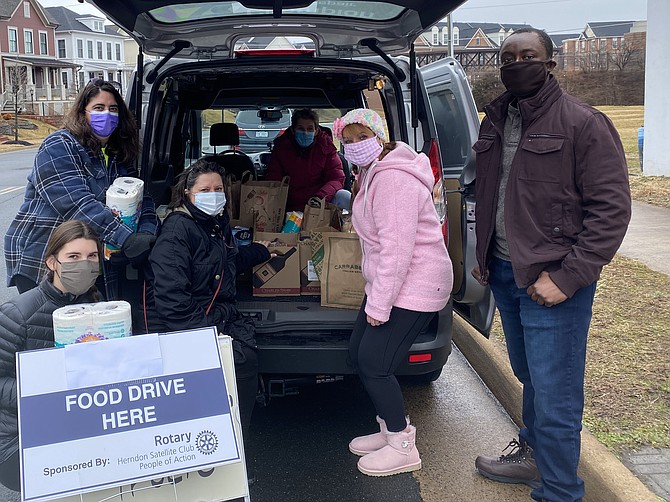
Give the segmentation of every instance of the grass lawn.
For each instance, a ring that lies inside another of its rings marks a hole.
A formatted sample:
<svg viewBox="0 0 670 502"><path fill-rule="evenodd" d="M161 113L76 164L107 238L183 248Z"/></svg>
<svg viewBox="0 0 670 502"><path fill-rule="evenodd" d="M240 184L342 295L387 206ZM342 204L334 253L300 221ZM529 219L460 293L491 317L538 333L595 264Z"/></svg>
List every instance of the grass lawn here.
<svg viewBox="0 0 670 502"><path fill-rule="evenodd" d="M631 192L633 199L662 207L670 208L670 177L654 176L643 176L640 169L637 142L637 130L643 124L644 110L643 106L603 106L597 108L602 111L611 119L620 135L626 156L629 170Z"/></svg>

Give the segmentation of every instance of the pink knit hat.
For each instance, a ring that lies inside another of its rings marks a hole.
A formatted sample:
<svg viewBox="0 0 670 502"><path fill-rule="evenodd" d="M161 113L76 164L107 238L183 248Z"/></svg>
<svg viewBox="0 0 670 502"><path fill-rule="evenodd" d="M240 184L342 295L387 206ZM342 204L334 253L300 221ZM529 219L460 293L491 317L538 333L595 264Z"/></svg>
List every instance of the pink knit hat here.
<svg viewBox="0 0 670 502"><path fill-rule="evenodd" d="M342 134L343 130L347 125L354 124L359 124L369 128L371 130L381 139L385 142L387 141L386 134L384 128L384 123L380 115L371 109L359 108L350 111L343 116L337 119L333 123L333 133L339 140L343 139Z"/></svg>

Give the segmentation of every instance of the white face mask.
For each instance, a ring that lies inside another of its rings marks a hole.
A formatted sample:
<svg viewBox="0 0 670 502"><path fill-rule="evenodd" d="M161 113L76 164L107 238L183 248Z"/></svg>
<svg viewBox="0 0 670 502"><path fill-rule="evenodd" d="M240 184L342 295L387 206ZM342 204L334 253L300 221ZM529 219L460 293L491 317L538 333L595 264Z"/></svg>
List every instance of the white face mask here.
<svg viewBox="0 0 670 502"><path fill-rule="evenodd" d="M199 209L210 216L214 216L220 214L224 209L226 202L226 197L224 192L199 192L195 194L195 201L194 205Z"/></svg>

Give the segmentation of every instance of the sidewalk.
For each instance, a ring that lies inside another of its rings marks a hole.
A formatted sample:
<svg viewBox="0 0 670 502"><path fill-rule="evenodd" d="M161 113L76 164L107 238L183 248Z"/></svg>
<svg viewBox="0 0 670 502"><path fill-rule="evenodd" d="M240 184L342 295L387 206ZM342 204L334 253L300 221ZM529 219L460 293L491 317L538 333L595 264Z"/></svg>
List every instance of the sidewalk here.
<svg viewBox="0 0 670 502"><path fill-rule="evenodd" d="M665 274L670 275L669 248L670 250L670 209L661 208L634 201L632 217L626 236L619 250L619 254L641 261L651 269ZM655 493L670 502L670 449L656 449L647 447L637 451L628 452L624 454L623 463Z"/></svg>

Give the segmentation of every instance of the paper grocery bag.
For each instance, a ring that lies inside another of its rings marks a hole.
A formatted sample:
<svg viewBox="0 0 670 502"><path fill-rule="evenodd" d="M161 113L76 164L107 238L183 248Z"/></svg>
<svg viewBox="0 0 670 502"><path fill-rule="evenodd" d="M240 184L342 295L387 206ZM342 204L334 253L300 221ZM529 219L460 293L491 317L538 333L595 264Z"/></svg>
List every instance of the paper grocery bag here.
<svg viewBox="0 0 670 502"><path fill-rule="evenodd" d="M312 253L312 266L316 274L319 280L321 276L324 254L323 241L323 232L334 233L338 233L337 229L330 227L322 227L324 228L317 229L307 232L302 232L302 235L308 240Z"/></svg>
<svg viewBox="0 0 670 502"><path fill-rule="evenodd" d="M240 219L244 219L249 213L255 213L254 230L260 232L280 232L284 219L284 215L288 192L289 177L284 177L282 181L258 181L254 180L241 184L240 203Z"/></svg>
<svg viewBox="0 0 670 502"><path fill-rule="evenodd" d="M242 184L251 180L253 174L249 171L245 171L238 180L234 175L230 174L226 175L225 184L227 200L227 204L229 215L231 219L240 219L240 201Z"/></svg>
<svg viewBox="0 0 670 502"><path fill-rule="evenodd" d="M302 230L312 230L317 228L321 228L325 226L333 226L337 228L339 226L331 224L332 223L340 210L337 206L326 202L325 199L314 197L313 196L305 207L303 214Z"/></svg>
<svg viewBox="0 0 670 502"><path fill-rule="evenodd" d="M358 237L355 233L335 232L337 233L322 233L324 254L321 275L321 306L355 309L360 309L364 296L365 281L361 271L362 253Z"/></svg>

